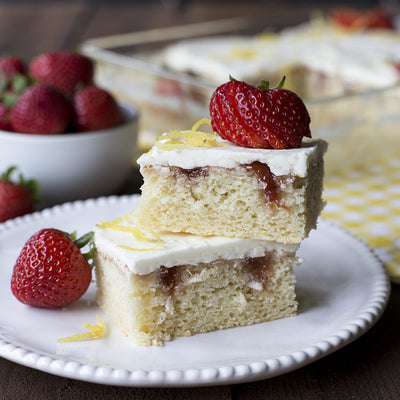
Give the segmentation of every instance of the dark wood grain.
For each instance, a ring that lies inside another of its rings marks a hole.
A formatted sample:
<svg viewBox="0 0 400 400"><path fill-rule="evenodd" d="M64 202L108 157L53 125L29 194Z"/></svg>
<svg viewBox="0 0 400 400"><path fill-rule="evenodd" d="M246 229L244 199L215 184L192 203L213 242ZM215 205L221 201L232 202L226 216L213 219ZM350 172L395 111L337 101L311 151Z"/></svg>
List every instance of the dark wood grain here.
<svg viewBox="0 0 400 400"><path fill-rule="evenodd" d="M96 384L63 378L19 365L0 357L0 400L103 399L117 400L154 399L254 400L263 399L325 399L336 400L351 399L400 399L400 328L398 323L400 315L400 286L393 286L389 304L383 316L371 330L350 345L318 361L291 373L263 381L218 387L158 389L116 387ZM27 60L43 51L74 48L84 40L95 37L157 27L244 15L265 15L265 25L280 27L305 21L315 8L326 9L330 4L317 2L304 4L292 1L215 2L209 1L188 1L180 8L164 6L159 2L120 1L109 2L79 1L52 1L11 2L0 3L0 54L10 53L22 55ZM135 173L121 193L132 193L138 191L141 181L140 177Z"/></svg>

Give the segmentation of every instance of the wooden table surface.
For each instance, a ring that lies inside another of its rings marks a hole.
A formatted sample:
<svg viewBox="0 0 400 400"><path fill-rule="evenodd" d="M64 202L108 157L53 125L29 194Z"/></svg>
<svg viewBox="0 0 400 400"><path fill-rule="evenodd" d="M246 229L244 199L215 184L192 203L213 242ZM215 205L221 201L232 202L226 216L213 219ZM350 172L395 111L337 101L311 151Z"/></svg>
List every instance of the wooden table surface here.
<svg viewBox="0 0 400 400"><path fill-rule="evenodd" d="M288 374L262 381L236 385L196 388L176 388L170 389L150 388L113 387L63 378L25 367L0 357L0 400L83 399L209 399L332 399L400 399L400 287L393 284L389 304L381 319L365 334L353 343L321 360ZM72 49L87 39L101 36L170 25L245 15L265 15L266 25L281 27L306 20L316 6L328 8L327 3L314 2L314 6L305 6L291 1L235 1L231 2L189 1L178 7L174 5L180 1L166 0L161 2L155 1L103 1L95 2L83 1L53 2L49 1L11 2L0 3L0 54L11 53L21 55L27 60L41 52L58 49ZM138 191L138 177L134 176L128 191Z"/></svg>

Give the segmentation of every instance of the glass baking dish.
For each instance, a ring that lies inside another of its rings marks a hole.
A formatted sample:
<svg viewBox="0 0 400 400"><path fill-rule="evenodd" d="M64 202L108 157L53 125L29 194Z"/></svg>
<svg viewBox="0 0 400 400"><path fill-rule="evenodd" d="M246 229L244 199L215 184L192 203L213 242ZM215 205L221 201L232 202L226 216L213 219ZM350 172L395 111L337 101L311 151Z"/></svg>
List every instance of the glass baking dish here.
<svg viewBox="0 0 400 400"><path fill-rule="evenodd" d="M159 54L171 44L192 38L214 37L231 38L240 35L253 35L265 31L262 20L257 20L246 18L236 18L227 20L187 25L111 36L89 40L81 45L80 51L96 61L96 82L111 91L121 100L134 103L140 109L141 117L137 148L138 154L149 149L158 135L172 129L188 129L198 120L208 116L208 106L210 97L218 83L184 72L177 72L165 67ZM400 141L400 88L397 84L386 87L370 89L345 94L303 97L311 117L313 137L325 138L330 144L326 160L326 173L345 168L355 168L378 157L398 153ZM267 77L263 79L277 80L277 76Z"/></svg>

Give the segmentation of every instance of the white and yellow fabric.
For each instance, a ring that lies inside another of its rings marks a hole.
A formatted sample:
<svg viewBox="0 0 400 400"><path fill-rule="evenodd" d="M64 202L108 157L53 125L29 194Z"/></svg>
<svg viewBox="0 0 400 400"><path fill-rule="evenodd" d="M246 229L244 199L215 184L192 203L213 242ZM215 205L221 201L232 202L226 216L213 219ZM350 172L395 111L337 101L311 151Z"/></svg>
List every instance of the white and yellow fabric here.
<svg viewBox="0 0 400 400"><path fill-rule="evenodd" d="M377 159L367 165L353 169L341 171L326 176L324 196L327 204L321 216L327 219L332 219L355 235L366 241L385 265L392 282L400 284L400 154L397 158L390 157Z"/></svg>

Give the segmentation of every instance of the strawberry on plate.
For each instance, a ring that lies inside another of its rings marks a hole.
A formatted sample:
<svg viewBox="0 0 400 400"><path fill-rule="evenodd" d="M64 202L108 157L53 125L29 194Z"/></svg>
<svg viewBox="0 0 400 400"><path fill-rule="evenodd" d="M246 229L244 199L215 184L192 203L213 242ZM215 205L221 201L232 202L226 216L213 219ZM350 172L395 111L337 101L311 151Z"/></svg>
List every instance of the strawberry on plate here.
<svg viewBox="0 0 400 400"><path fill-rule="evenodd" d="M81 54L63 51L51 52L42 54L37 57L31 62L29 71L31 76L37 79L39 83L45 83L54 86L63 92L68 95L72 95L79 87L91 84L93 79L93 62L87 57Z"/></svg>
<svg viewBox="0 0 400 400"><path fill-rule="evenodd" d="M11 176L17 167L12 166L6 172L0 175L0 222L3 222L9 219L24 215L34 211L34 205L37 200L37 195L39 191L38 184L35 180L25 180L21 175L18 182L11 180Z"/></svg>
<svg viewBox="0 0 400 400"><path fill-rule="evenodd" d="M11 291L20 302L32 306L46 308L53 308L66 306L78 300L87 290L91 281L91 266L87 260L88 256L83 255L80 249L91 241L92 231L76 241L71 235L54 228L45 228L31 236L23 247L15 263L11 280Z"/></svg>
<svg viewBox="0 0 400 400"><path fill-rule="evenodd" d="M262 81L256 86L232 79L218 87L213 94L210 101L211 124L214 131L218 133L222 138L244 147L276 149L300 148L303 137L311 137L310 126L310 117L304 103L298 95L291 91L283 88L285 77L276 88L270 89L268 82Z"/></svg>
<svg viewBox="0 0 400 400"><path fill-rule="evenodd" d="M59 91L53 87L43 84L39 84L28 88L20 97L12 109L10 122L13 129L16 132L31 134L56 134L64 132L70 124L72 116L72 106L65 96Z"/></svg>
<svg viewBox="0 0 400 400"><path fill-rule="evenodd" d="M122 122L123 116L118 104L112 95L107 91L94 85L91 85L84 88L74 96L73 100L74 116L74 122L75 128L79 131L89 131L105 129L116 126Z"/></svg>

